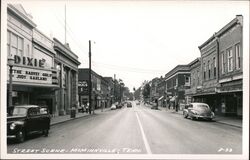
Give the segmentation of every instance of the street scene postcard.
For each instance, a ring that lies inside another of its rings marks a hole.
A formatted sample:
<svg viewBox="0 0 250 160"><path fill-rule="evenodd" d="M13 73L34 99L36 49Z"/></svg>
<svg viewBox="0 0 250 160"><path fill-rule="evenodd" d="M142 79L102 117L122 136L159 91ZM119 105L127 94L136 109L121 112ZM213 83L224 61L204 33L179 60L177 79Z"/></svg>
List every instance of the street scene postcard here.
<svg viewBox="0 0 250 160"><path fill-rule="evenodd" d="M0 83L1 140L0 159L164 159L249 160L249 1L185 1L118 0L120 1L106 0L102 1L78 0L67 1L61 0L44 1L40 0L2 0L1 5L1 34Z"/></svg>

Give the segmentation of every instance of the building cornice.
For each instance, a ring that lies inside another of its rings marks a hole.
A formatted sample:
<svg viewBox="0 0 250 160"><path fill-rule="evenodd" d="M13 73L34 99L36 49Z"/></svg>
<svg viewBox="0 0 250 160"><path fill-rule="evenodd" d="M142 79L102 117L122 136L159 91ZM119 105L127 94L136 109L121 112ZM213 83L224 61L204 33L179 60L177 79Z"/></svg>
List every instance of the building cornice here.
<svg viewBox="0 0 250 160"><path fill-rule="evenodd" d="M237 15L236 18L235 18L226 25L221 29L217 32L216 32L206 41L201 45L198 47L200 50L205 46L211 42L218 37L219 37L225 33L227 31L237 24L241 24L242 26L242 17L241 15Z"/></svg>
<svg viewBox="0 0 250 160"><path fill-rule="evenodd" d="M78 65L82 64L78 61L78 56L72 52L72 51L65 47L65 45L63 45L60 41L55 38L53 38L54 42L54 49L60 51L65 56L74 62Z"/></svg>
<svg viewBox="0 0 250 160"><path fill-rule="evenodd" d="M170 71L165 75L165 79L167 79L171 76L172 78L172 75L176 74L178 72L189 72L190 74L190 69L189 65L177 65L175 68Z"/></svg>
<svg viewBox="0 0 250 160"><path fill-rule="evenodd" d="M21 12L11 4L8 4L7 9L20 18L30 26L33 28L35 28L37 25L24 14Z"/></svg>

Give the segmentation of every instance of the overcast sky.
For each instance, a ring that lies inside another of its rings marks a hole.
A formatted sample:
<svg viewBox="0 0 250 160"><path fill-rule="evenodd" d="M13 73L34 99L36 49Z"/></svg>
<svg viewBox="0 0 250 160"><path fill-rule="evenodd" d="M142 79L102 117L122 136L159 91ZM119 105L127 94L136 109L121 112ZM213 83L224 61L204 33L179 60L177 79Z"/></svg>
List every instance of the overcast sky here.
<svg viewBox="0 0 250 160"><path fill-rule="evenodd" d="M88 41L91 40L95 42L92 46L92 67L94 71L103 76L108 76L113 77L115 73L117 78L122 79L131 91L133 87L138 88L144 80L150 80L155 77L163 76L169 71L179 64L187 64L201 55L197 47L203 43L215 33L238 15L248 16L248 8L247 1L242 2L232 1L213 2L205 1L171 1L140 1L104 1L93 2L89 1L56 1L41 2L33 1L22 1L23 8L33 16L33 21L37 24L37 28L50 38L55 37L64 43L65 41L64 21L65 17L65 5L66 3L67 40L73 52L78 56L81 63L80 68L88 68Z"/></svg>

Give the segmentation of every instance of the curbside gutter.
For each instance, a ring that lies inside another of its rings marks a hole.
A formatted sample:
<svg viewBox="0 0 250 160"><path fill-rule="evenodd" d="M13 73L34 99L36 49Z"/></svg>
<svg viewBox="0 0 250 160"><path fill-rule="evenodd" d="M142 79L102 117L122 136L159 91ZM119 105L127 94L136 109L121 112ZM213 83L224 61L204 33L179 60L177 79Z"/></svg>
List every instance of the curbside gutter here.
<svg viewBox="0 0 250 160"><path fill-rule="evenodd" d="M231 126L239 128L242 128L242 122L240 126L240 123L239 125L237 124L233 124L229 122L219 121L221 120L216 119L216 117L214 118L214 122L222 124ZM182 115L182 112L178 111L178 112L171 110L165 110L165 111L170 113ZM164 110L166 108L162 108L161 106L161 110Z"/></svg>

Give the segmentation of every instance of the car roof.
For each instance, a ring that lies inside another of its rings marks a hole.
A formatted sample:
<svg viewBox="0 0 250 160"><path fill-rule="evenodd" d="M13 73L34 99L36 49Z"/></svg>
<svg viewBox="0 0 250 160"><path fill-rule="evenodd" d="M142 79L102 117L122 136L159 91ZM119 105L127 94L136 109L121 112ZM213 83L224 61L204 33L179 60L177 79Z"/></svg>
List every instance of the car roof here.
<svg viewBox="0 0 250 160"><path fill-rule="evenodd" d="M18 108L27 108L25 109L32 108L39 108L39 106L35 105L17 105L13 107Z"/></svg>
<svg viewBox="0 0 250 160"><path fill-rule="evenodd" d="M209 105L205 103L201 103L195 102L190 104L197 105Z"/></svg>

